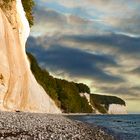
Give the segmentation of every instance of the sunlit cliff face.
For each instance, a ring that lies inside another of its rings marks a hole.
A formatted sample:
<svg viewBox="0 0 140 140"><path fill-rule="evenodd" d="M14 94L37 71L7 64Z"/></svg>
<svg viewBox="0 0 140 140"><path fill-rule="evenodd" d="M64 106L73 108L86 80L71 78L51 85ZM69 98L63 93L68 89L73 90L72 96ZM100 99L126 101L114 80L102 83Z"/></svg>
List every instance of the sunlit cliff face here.
<svg viewBox="0 0 140 140"><path fill-rule="evenodd" d="M29 35L30 30L28 22L25 16L25 13L22 6L21 0L18 0L10 2L5 6L2 5L6 2L2 0L0 2L0 58L0 109L2 110L15 111L17 110L22 111L39 112L54 113L59 113L61 112L52 100L45 92L43 88L38 84L30 70L30 66L25 52L25 45L27 38Z"/></svg>

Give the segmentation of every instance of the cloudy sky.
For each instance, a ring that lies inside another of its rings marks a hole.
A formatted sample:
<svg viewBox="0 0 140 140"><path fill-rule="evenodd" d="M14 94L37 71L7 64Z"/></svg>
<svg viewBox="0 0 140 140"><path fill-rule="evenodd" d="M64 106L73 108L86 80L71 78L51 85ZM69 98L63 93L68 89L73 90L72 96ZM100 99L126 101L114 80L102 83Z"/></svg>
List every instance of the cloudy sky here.
<svg viewBox="0 0 140 140"><path fill-rule="evenodd" d="M140 7L140 0L69 0L35 0L36 4L35 9L34 7L35 24L32 28L31 34L28 40L28 51L31 51L36 57L41 66L47 69L50 73L56 77L85 83L90 87L93 93L114 95L122 98L126 101L129 113L135 113L140 112L140 60L140 13L139 15Z"/></svg>

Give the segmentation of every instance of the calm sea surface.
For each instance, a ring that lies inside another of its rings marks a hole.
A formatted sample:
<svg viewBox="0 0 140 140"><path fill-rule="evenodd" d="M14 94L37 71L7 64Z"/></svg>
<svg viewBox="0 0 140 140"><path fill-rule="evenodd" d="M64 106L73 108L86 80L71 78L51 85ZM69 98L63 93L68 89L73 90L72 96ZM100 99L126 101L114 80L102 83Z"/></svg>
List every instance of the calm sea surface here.
<svg viewBox="0 0 140 140"><path fill-rule="evenodd" d="M107 128L107 131L105 128L105 130L114 135L120 140L140 140L140 114L138 115L83 115L67 116L72 119L77 120L95 125L102 126L100 127Z"/></svg>

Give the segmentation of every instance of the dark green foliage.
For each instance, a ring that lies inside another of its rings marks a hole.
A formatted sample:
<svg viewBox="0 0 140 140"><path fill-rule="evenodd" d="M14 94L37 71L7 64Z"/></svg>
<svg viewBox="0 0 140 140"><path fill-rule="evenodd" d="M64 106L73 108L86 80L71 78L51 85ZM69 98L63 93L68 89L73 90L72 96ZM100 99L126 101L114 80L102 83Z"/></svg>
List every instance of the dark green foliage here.
<svg viewBox="0 0 140 140"><path fill-rule="evenodd" d="M90 93L90 88L86 85L82 83L75 83L79 91L79 93Z"/></svg>
<svg viewBox="0 0 140 140"><path fill-rule="evenodd" d="M101 105L96 99L92 98L91 97L90 101L93 107L101 113L103 114L107 114L107 109L103 106L105 105Z"/></svg>
<svg viewBox="0 0 140 140"><path fill-rule="evenodd" d="M22 2L24 9L26 13L26 16L29 22L29 25L32 26L34 22L33 13L32 15L32 10L34 6L34 1L32 0L22 0Z"/></svg>
<svg viewBox="0 0 140 140"><path fill-rule="evenodd" d="M92 112L92 108L91 107L88 103L86 99L86 98L80 96L79 91L84 92L88 89L89 90L86 85L82 84L80 84L80 85L73 82L68 82L68 81L55 78L54 78L50 75L49 74L46 70L42 70L38 65L35 59L31 54L27 53L31 63L31 69L36 79L42 86L48 94L63 111L63 112L70 113L90 113ZM83 88L84 86L85 88ZM84 91L82 90L84 89ZM83 86L80 86L81 85Z"/></svg>
<svg viewBox="0 0 140 140"><path fill-rule="evenodd" d="M65 112L70 112L75 113L79 112L84 113L91 113L92 111L91 105L90 107L86 99L86 98L80 96L79 91L79 90L74 82L69 82L65 80L57 79L56 78L57 84L57 91L59 99L60 100L62 105L61 107L64 111Z"/></svg>
<svg viewBox="0 0 140 140"><path fill-rule="evenodd" d="M116 104L125 105L125 101L120 98L119 98L115 96L108 96L104 95L90 94L90 96L91 104L97 109L99 109L97 110L101 113L107 113L109 106L109 104Z"/></svg>

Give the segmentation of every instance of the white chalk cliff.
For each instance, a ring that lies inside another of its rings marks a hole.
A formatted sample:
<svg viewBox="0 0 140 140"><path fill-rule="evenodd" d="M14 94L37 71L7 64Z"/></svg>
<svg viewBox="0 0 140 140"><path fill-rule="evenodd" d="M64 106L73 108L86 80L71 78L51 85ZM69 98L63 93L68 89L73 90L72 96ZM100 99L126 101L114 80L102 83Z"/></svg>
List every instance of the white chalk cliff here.
<svg viewBox="0 0 140 140"><path fill-rule="evenodd" d="M127 109L125 105L115 104L110 104L108 110L107 109L107 114L115 114L113 115L118 114L127 114ZM103 114L101 113L96 109L96 111L95 109L96 114Z"/></svg>
<svg viewBox="0 0 140 140"><path fill-rule="evenodd" d="M113 104L109 104L108 110L106 109L105 108L105 104L100 104L103 108L104 106L104 110L105 109L107 114L127 114L127 107L125 105L121 104L111 103ZM96 114L103 114L101 113L100 112L97 108L93 108L95 107L91 104L91 99L90 94L86 93L80 93L81 98L82 97L85 97L87 100L90 106L92 107L93 111L95 111ZM101 94L100 96L102 96Z"/></svg>
<svg viewBox="0 0 140 140"><path fill-rule="evenodd" d="M126 106L118 104L111 104L109 105L108 114L127 114L127 111Z"/></svg>
<svg viewBox="0 0 140 140"><path fill-rule="evenodd" d="M21 1L22 0L13 0L15 1L11 2L12 6L11 13L5 13L5 12L0 6L0 110L11 111L17 111L15 110L30 112L54 113L61 113L61 111L56 105L53 100L49 97L42 87L38 84L32 73L30 69L30 65L25 51L25 44L27 39L29 35L30 30L28 22L25 15ZM0 0L0 4L1 3L5 0Z"/></svg>

